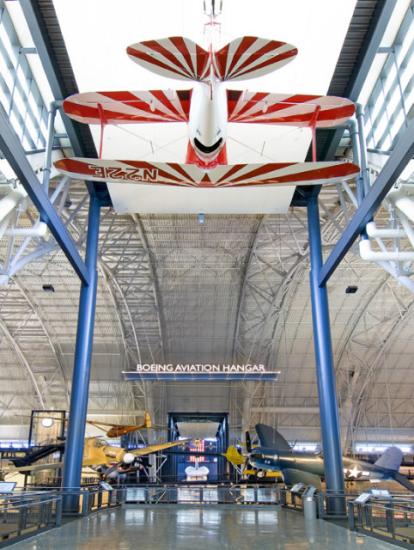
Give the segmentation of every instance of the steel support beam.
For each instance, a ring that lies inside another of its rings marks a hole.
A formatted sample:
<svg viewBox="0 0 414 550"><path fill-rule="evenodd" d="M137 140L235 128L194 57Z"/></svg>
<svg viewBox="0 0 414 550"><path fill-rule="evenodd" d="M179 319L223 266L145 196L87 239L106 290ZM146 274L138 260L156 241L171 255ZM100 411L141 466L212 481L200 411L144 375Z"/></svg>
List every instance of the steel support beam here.
<svg viewBox="0 0 414 550"><path fill-rule="evenodd" d="M324 460L326 487L328 491L344 492L344 482L340 435L340 429L331 338L327 290L325 285L321 287L319 283L319 276L322 265L322 248L318 202L317 196L313 195L309 200L307 210L310 253L310 282L312 306L312 315L316 368L320 415L320 420ZM345 506L341 499L333 499L332 506L339 512Z"/></svg>
<svg viewBox="0 0 414 550"><path fill-rule="evenodd" d="M397 0L381 0L375 9L374 20L373 27L369 29L370 34L366 38L361 49L362 54L359 61L357 69L351 76L347 89L343 96L357 102L362 89L379 48L381 42L385 31L395 7ZM339 128L333 131L331 142L324 156L324 160L330 160L335 158L335 154L338 148L344 129Z"/></svg>
<svg viewBox="0 0 414 550"><path fill-rule="evenodd" d="M307 406L300 407L290 406L266 406L262 407L251 407L251 414L269 414L292 415L315 415L319 414L319 407Z"/></svg>
<svg viewBox="0 0 414 550"><path fill-rule="evenodd" d="M50 86L55 101L61 101L67 98L65 96L79 92L75 83L72 90L67 91L62 81L62 77L60 73L61 67L59 67L53 51L51 38L47 32L43 15L41 10L47 10L50 12L49 17L56 17L54 8L51 1L41 3L37 0L21 0L20 5L28 25L37 52ZM89 129L83 129L83 136L85 139L85 132L88 134L87 139L90 151L86 153L84 140L82 140L80 125L73 121L62 112L62 119L75 156L85 156L96 157L96 150ZM101 201L101 206L112 206L112 204L106 184L95 184L92 182L86 182L89 194L97 194ZM67 59L68 66L63 67L65 71L71 70L69 59ZM58 47L64 47L63 36L62 37L62 44ZM76 79L73 75L73 83Z"/></svg>
<svg viewBox="0 0 414 550"><path fill-rule="evenodd" d="M49 39L45 34L45 30L42 26L39 14L38 2L31 0L21 0L20 4L31 33L32 38L50 86L54 99L58 101L66 98L66 94L61 81L57 73L56 67L51 55ZM83 148L78 135L76 131L76 127L70 119L64 116L63 121L74 152L75 156L79 155L83 156Z"/></svg>
<svg viewBox="0 0 414 550"><path fill-rule="evenodd" d="M320 287L325 285L358 236L372 218L391 188L414 155L414 119L412 119L407 128L402 132L394 149L388 160L356 212L333 250L322 268L320 274L319 283Z"/></svg>
<svg viewBox="0 0 414 550"><path fill-rule="evenodd" d="M56 212L54 207L46 194L27 159L23 148L17 136L10 123L4 108L0 104L0 149L39 212L42 220L47 224L51 232L63 251L83 283L88 284L88 275L86 267L77 249L76 245L68 231Z"/></svg>
<svg viewBox="0 0 414 550"><path fill-rule="evenodd" d="M80 296L75 356L72 384L68 431L64 460L63 479L63 486L67 491L64 503L65 512L77 511L78 501L78 496L69 494L69 490L76 490L80 487L84 441L89 389L92 350L98 277L97 272L100 214L100 204L97 196L91 195L90 200L88 220L88 230L86 248L86 265L88 273L89 285L82 282Z"/></svg>

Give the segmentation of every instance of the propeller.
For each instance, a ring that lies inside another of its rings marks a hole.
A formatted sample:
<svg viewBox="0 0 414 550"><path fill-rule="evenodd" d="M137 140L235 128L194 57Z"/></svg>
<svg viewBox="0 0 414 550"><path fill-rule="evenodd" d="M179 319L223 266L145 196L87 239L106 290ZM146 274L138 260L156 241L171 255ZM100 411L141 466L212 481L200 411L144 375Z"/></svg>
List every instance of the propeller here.
<svg viewBox="0 0 414 550"><path fill-rule="evenodd" d="M250 453L252 449L252 445L251 441L250 432L248 431L245 432L246 448L247 452Z"/></svg>

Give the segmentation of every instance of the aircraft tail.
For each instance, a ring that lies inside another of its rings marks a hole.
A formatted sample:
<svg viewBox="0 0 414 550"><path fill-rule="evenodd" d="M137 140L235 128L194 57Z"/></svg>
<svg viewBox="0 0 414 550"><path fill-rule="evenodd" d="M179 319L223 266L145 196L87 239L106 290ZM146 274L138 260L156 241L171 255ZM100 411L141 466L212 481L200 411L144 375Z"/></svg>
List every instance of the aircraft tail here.
<svg viewBox="0 0 414 550"><path fill-rule="evenodd" d="M250 36L243 36L232 41L221 49L214 53L213 60L213 65L215 76L221 80L241 80L259 77L275 71L293 59L297 54L297 49L290 44L283 42L271 40Z"/></svg>
<svg viewBox="0 0 414 550"><path fill-rule="evenodd" d="M414 493L414 484L405 476L397 472L397 473L394 474L394 477L395 481L413 493Z"/></svg>
<svg viewBox="0 0 414 550"><path fill-rule="evenodd" d="M144 417L144 424L145 428L152 428L152 422L150 414L146 411L145 410Z"/></svg>
<svg viewBox="0 0 414 550"><path fill-rule="evenodd" d="M240 37L232 41L216 52L211 54L193 41L187 38L177 36L140 42L128 46L127 53L132 60L154 73L174 79L199 81L206 80L210 75L211 67L219 80L241 80L259 77L275 71L293 59L297 53L297 49L288 43L249 36Z"/></svg>
<svg viewBox="0 0 414 550"><path fill-rule="evenodd" d="M241 453L233 446L229 446L227 450L224 454L225 458L234 466L240 466L245 463L245 459Z"/></svg>
<svg viewBox="0 0 414 550"><path fill-rule="evenodd" d="M381 456L373 465L384 469L393 471L398 472L402 463L403 455L402 451L397 447L388 447L385 451Z"/></svg>
<svg viewBox="0 0 414 550"><path fill-rule="evenodd" d="M210 75L210 53L188 38L174 36L162 39L145 41L133 44L127 48L127 52L130 58L140 65L153 72L166 77L183 80L203 80Z"/></svg>
<svg viewBox="0 0 414 550"><path fill-rule="evenodd" d="M286 451L291 452L291 447L287 441L274 427L263 424L257 424L255 427L260 443L262 447L270 448L274 449L278 451Z"/></svg>

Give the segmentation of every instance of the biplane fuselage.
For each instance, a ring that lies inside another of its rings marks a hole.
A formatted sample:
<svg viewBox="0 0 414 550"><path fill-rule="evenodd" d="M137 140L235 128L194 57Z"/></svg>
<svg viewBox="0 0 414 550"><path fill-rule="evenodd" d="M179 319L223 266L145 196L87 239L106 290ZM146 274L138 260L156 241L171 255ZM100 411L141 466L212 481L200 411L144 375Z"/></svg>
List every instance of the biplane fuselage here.
<svg viewBox="0 0 414 550"><path fill-rule="evenodd" d="M210 168L220 164L225 164L227 159L225 153L227 133L228 114L227 101L227 92L225 83L219 81L212 76L207 82L195 82L191 95L188 127L189 129L189 148L187 160L199 165L204 168Z"/></svg>

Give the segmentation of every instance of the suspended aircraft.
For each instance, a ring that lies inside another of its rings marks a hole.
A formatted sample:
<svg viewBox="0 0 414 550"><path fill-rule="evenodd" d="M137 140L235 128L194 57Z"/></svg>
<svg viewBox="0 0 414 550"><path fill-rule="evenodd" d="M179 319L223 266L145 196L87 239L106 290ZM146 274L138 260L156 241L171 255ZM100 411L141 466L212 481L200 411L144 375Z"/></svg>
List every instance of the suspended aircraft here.
<svg viewBox="0 0 414 550"><path fill-rule="evenodd" d="M144 418L142 424L138 425L131 425L108 423L103 422L87 420L87 423L96 427L99 429L103 430L108 438L115 438L120 437L129 433L146 429L152 428L152 424L151 417L149 413L145 411L144 414Z"/></svg>
<svg viewBox="0 0 414 550"><path fill-rule="evenodd" d="M242 36L217 49L211 40L207 50L190 39L177 36L134 43L127 48L127 53L134 62L159 75L190 82L191 88L182 90L106 91L81 93L70 96L62 104L67 116L81 123L101 125L99 159L83 158L65 158L55 162L55 167L62 173L74 178L111 184L129 183L148 186L167 186L218 190L230 187L290 186L335 183L353 178L359 173L359 167L349 162L317 162L315 139L317 128L328 128L343 124L355 111L354 104L346 98L296 93L249 92L245 89L236 90L227 88L227 83L260 77L279 69L294 59L298 52L293 45L280 41L252 36ZM312 129L313 139L313 161L254 164L227 164L227 126L240 123L286 125ZM169 162L101 159L104 130L107 125L181 122L187 124L189 137L184 164L174 159ZM211 28L216 24L217 12L213 0L209 14Z"/></svg>
<svg viewBox="0 0 414 550"><path fill-rule="evenodd" d="M59 451L64 451L65 442L59 439L56 441L49 441L37 445L33 448L27 449L27 451L22 457L21 454L7 459L17 468L21 468L32 465L52 454ZM108 438L117 438L132 432L152 428L151 415L145 410L142 423L137 425L129 425L86 420L87 423L103 430ZM62 421L61 417L48 416L47 418ZM89 438L85 441L91 441L95 438Z"/></svg>
<svg viewBox="0 0 414 550"><path fill-rule="evenodd" d="M91 467L99 470L105 477L117 471L124 473L139 468L140 458L167 449L185 444L190 439L185 439L162 443L157 443L133 450L127 450L123 448L107 444L106 441L99 437L89 437L85 439L82 463L82 468ZM16 465L3 467L2 470L5 474L14 473L28 473L43 470L58 469L63 467L63 462L59 462L23 465L19 461ZM13 463L15 459L10 459Z"/></svg>
<svg viewBox="0 0 414 550"><path fill-rule="evenodd" d="M115 472L126 473L139 467L140 458L167 449L185 444L189 439L178 440L172 442L158 443L132 450L127 450L121 447L107 445L105 441L98 437L85 438L84 452L82 463L82 468L91 467L96 469L105 477ZM32 464L25 466L6 466L1 468L2 472L6 474L29 473L42 470L49 470L58 469L63 467L63 462L58 462L48 463Z"/></svg>
<svg viewBox="0 0 414 550"><path fill-rule="evenodd" d="M324 463L322 454L295 452L284 437L274 427L259 423L255 427L259 441L259 446L252 447L249 436L247 439L247 456L243 457L234 447L228 456L239 461L243 458L260 472L275 471L280 471L286 484L290 485L299 482L321 487L321 479L324 475ZM403 475L399 473L403 455L402 451L397 447L389 447L374 464L348 457L343 457L344 477L349 480L365 479L372 481L379 481L392 479L411 491L414 491L414 485ZM234 450L239 454L238 458Z"/></svg>

